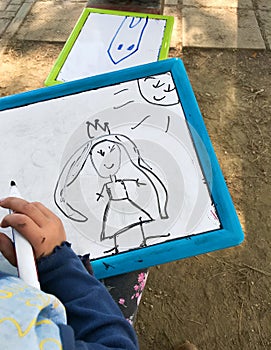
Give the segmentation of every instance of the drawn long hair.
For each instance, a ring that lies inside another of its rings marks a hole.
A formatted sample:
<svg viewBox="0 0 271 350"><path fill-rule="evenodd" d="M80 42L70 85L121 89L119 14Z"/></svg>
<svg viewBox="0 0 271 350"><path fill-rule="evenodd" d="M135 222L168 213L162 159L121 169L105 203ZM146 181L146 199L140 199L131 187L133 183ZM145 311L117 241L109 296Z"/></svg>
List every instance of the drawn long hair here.
<svg viewBox="0 0 271 350"><path fill-rule="evenodd" d="M105 135L93 137L88 133L90 140L86 142L73 153L64 166L57 181L54 193L54 199L57 206L65 216L74 221L80 222L84 222L88 220L88 217L75 208L69 201L67 198L67 190L77 179L93 149L98 142L107 141L117 144L121 150L125 152L133 166L142 173L151 185L156 199L158 212L161 219L167 219L168 217L167 209L168 199L168 193L166 187L158 176L153 172L151 168L143 159L136 144L128 137L122 134L112 134L108 133ZM105 123L106 127L109 132L108 125Z"/></svg>

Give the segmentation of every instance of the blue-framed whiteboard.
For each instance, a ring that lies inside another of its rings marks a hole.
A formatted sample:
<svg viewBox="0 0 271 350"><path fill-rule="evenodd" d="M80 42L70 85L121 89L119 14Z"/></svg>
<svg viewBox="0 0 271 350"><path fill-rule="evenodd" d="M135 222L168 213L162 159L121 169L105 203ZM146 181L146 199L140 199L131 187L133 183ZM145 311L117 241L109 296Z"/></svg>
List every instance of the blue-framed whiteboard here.
<svg viewBox="0 0 271 350"><path fill-rule="evenodd" d="M178 59L169 59L140 66L7 97L0 98L0 142L2 151L0 161L6 166L1 169L0 187L2 195L8 194L9 179L15 179L24 197L30 201L41 201L63 219L69 241L78 254L90 253L92 264L97 278L103 278L240 244L244 236L233 204L208 135L182 61Z"/></svg>

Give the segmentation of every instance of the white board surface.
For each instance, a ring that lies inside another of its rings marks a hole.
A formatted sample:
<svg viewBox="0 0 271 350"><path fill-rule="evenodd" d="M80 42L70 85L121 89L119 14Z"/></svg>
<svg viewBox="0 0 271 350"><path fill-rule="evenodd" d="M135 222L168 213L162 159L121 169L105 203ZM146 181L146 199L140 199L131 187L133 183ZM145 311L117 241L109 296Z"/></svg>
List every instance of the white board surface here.
<svg viewBox="0 0 271 350"><path fill-rule="evenodd" d="M11 179L16 181L23 196L30 201L40 201L50 208L63 220L68 236L76 252L80 254L91 252L91 259L110 255L117 244L118 253L141 247L143 243L147 246L218 229L220 225L209 191L207 187L175 87L171 74L167 73L49 100L3 111L0 114L0 142L1 146L0 163L6 165L1 169L0 188L2 197L7 196ZM5 215L5 210L1 209L1 216Z"/></svg>
<svg viewBox="0 0 271 350"><path fill-rule="evenodd" d="M92 76L156 61L158 60L164 34L166 24L166 20L143 17L132 17L101 13L90 13L81 30L59 73L57 80L63 82L70 81L85 77Z"/></svg>

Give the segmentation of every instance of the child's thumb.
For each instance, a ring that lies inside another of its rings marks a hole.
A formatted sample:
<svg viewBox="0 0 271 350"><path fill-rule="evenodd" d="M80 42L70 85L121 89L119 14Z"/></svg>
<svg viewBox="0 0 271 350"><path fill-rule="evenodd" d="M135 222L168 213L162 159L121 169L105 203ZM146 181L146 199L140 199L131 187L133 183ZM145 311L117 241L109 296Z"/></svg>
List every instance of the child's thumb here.
<svg viewBox="0 0 271 350"><path fill-rule="evenodd" d="M13 242L10 239L10 238L3 233L0 232L0 251L3 255L13 266L17 266L17 263L15 250Z"/></svg>

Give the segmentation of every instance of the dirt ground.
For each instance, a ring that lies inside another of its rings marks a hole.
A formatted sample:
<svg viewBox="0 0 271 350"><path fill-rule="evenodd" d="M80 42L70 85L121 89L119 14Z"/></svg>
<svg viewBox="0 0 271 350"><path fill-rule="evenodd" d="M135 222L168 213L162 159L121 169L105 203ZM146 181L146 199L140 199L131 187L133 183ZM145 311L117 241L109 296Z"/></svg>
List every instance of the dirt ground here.
<svg viewBox="0 0 271 350"><path fill-rule="evenodd" d="M252 51L191 49L180 52L171 49L170 56L181 57L184 62L214 147L246 236L245 241L241 246L151 268L146 288L144 292L135 327L139 338L141 350L171 350L187 339L196 344L199 350L266 350L271 348L271 289L270 204L270 168L271 64L271 52ZM0 97L41 87L63 45L56 43L15 42L15 40L0 58Z"/></svg>

